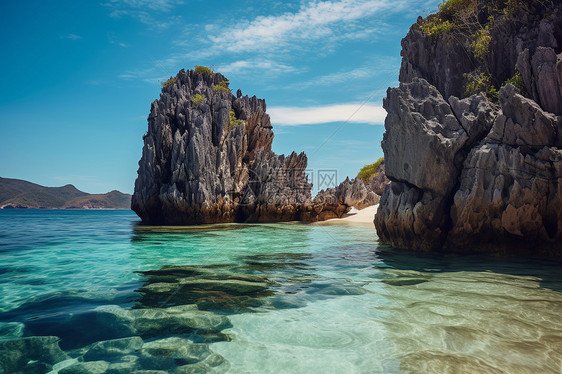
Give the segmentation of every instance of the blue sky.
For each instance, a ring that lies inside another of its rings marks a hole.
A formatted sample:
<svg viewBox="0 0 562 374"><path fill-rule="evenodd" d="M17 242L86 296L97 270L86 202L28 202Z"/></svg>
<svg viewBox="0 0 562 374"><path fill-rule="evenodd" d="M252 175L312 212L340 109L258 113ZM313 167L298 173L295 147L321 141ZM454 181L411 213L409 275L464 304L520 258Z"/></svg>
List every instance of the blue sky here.
<svg viewBox="0 0 562 374"><path fill-rule="evenodd" d="M381 106L387 87L397 85L400 62L400 41L417 17L436 10L439 0L413 0L256 1L144 0L61 1L43 1L0 2L1 51L0 74L2 84L0 107L0 176L24 179L51 187L70 183L87 192L100 193L115 189L132 194L151 102L159 96L161 81L195 65L211 66L229 78L231 88L266 99L276 135L273 144L274 152L306 151L315 181L319 169L337 169L340 182L347 176L354 177L362 166L383 156L380 144L384 130L384 113Z"/></svg>

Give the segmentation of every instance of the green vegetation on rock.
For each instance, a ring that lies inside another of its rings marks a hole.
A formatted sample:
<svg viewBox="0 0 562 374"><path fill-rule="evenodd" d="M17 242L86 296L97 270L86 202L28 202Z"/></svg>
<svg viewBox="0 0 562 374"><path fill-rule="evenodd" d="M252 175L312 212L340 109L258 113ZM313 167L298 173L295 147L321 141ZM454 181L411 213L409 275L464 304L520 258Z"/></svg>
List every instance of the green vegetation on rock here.
<svg viewBox="0 0 562 374"><path fill-rule="evenodd" d="M219 82L219 84L213 86L213 90L218 92L231 93L231 91L233 90L229 89L229 81L226 80L224 81Z"/></svg>
<svg viewBox="0 0 562 374"><path fill-rule="evenodd" d="M448 38L459 45L468 42L470 52L474 58L482 64L483 71L489 76L489 69L487 59L493 36L492 29L497 25L500 19L511 19L528 4L521 0L492 0L485 2L477 0L447 0L440 3L438 12L429 16L419 25L419 29L427 35L437 38ZM497 88L498 82L489 82ZM475 83L487 83L481 79ZM483 92L490 93L489 89ZM474 87L473 82L468 83Z"/></svg>
<svg viewBox="0 0 562 374"><path fill-rule="evenodd" d="M491 38L488 25L486 28L477 31L473 36L474 39L470 46L472 52L475 57L479 60L484 61L488 55Z"/></svg>
<svg viewBox="0 0 562 374"><path fill-rule="evenodd" d="M192 103L197 106L203 103L205 100L206 99L205 95L199 94L197 94L191 97L191 99Z"/></svg>
<svg viewBox="0 0 562 374"><path fill-rule="evenodd" d="M214 73L210 68L203 66L195 66L195 70L194 68L195 73L199 74L203 74L213 76L214 74Z"/></svg>
<svg viewBox="0 0 562 374"><path fill-rule="evenodd" d="M241 121L241 120L237 118L235 113L234 110L231 109L229 113L229 125L228 127L229 131L236 127L240 125Z"/></svg>
<svg viewBox="0 0 562 374"><path fill-rule="evenodd" d="M478 74L464 74L464 96L467 97L471 96L475 94L484 93L489 100L493 102L497 102L498 98L498 91L495 87L492 82L491 76L486 73L482 73Z"/></svg>
<svg viewBox="0 0 562 374"><path fill-rule="evenodd" d="M502 85L503 86L509 84L511 84L518 88L521 93L525 94L527 92L526 91L523 79L516 65L515 69L516 72L515 72L514 76L506 80Z"/></svg>
<svg viewBox="0 0 562 374"><path fill-rule="evenodd" d="M372 164L366 165L361 169L357 175L357 179L358 178L362 180L366 183L368 182L379 173L378 169L381 164L383 163L384 159L385 158L379 158L376 162Z"/></svg>
<svg viewBox="0 0 562 374"><path fill-rule="evenodd" d="M175 83L176 79L175 77L170 77L169 79L163 82L161 82L161 84L163 87L167 87L173 85Z"/></svg>

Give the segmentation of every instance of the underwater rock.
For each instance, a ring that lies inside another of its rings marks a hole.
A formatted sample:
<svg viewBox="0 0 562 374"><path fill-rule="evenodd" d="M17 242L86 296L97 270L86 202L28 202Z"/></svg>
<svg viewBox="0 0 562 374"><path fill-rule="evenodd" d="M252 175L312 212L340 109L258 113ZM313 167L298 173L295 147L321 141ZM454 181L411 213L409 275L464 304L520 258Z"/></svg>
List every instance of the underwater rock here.
<svg viewBox="0 0 562 374"><path fill-rule="evenodd" d="M0 341L7 340L11 340L15 338L19 338L23 336L25 327L24 323L16 322L0 322Z"/></svg>
<svg viewBox="0 0 562 374"><path fill-rule="evenodd" d="M141 368L140 364L140 360L138 356L132 355L126 355L121 357L120 357L118 361L110 363L108 368L105 374L127 374L133 372L137 372L136 370Z"/></svg>
<svg viewBox="0 0 562 374"><path fill-rule="evenodd" d="M307 293L312 294L317 294L334 296L357 295L364 295L368 291L361 287L353 285L339 284L330 284L318 283L314 283L307 286L310 288L307 291Z"/></svg>
<svg viewBox="0 0 562 374"><path fill-rule="evenodd" d="M154 356L159 356L169 358L173 360L179 366L192 364L200 362L208 358L212 353L208 344L194 343L191 340L175 337L158 340L145 343L142 349L143 353L147 353Z"/></svg>
<svg viewBox="0 0 562 374"><path fill-rule="evenodd" d="M196 363L198 364L187 365L181 366L176 369L176 373L179 374L200 374L213 373L214 371L207 365L203 363Z"/></svg>
<svg viewBox="0 0 562 374"><path fill-rule="evenodd" d="M139 336L102 341L93 344L83 357L85 361L93 361L118 356L123 356L139 350L143 344L143 340Z"/></svg>
<svg viewBox="0 0 562 374"><path fill-rule="evenodd" d="M78 362L59 371L59 374L105 374L110 366L108 362L104 361L91 361L87 362Z"/></svg>
<svg viewBox="0 0 562 374"><path fill-rule="evenodd" d="M195 343L188 339L177 337L168 338L147 342L143 345L141 352L140 361L144 369L154 369L152 368L165 369L178 373L189 372L211 372L211 367L225 366L226 362L223 357L212 352L208 344Z"/></svg>
<svg viewBox="0 0 562 374"><path fill-rule="evenodd" d="M165 267L159 270L140 272L147 278L147 282L138 291L141 296L137 303L138 307L164 307L168 305L187 305L196 304L200 310L215 310L235 313L245 311L249 308L262 305L259 299L273 294L269 287L272 282L261 277L232 272L227 269L196 269L192 267Z"/></svg>
<svg viewBox="0 0 562 374"><path fill-rule="evenodd" d="M131 311L135 317L134 322L135 329L142 337L149 337L178 334L200 333L213 332L219 332L232 326L228 317L200 310L194 305L182 305L166 308L138 309Z"/></svg>
<svg viewBox="0 0 562 374"><path fill-rule="evenodd" d="M60 361L68 359L68 356L59 348L59 338L55 336L32 336L34 337L19 338L0 342L0 373L35 372L42 368L47 368Z"/></svg>

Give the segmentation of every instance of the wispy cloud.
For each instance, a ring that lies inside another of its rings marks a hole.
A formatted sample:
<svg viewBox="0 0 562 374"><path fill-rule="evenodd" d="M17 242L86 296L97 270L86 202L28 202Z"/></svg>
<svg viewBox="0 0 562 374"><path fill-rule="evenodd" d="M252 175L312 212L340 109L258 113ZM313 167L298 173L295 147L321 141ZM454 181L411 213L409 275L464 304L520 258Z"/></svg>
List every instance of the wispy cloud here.
<svg viewBox="0 0 562 374"><path fill-rule="evenodd" d="M274 107L268 108L268 112L271 118L273 124L281 126L293 126L319 124L337 122L361 123L375 125L382 125L386 116L386 111L380 106L369 104L364 105L349 103L347 104L341 104L324 106L302 107Z"/></svg>
<svg viewBox="0 0 562 374"><path fill-rule="evenodd" d="M301 6L297 12L289 12L275 16L260 16L250 21L236 20L236 24L228 27L223 27L216 25L207 25L206 29L208 42L212 45L204 52L207 54L261 52L275 53L288 47L296 48L322 40L329 45L343 39L350 39L365 38L379 30L375 23L364 24L361 20L379 13L388 11L395 12L404 6L405 1L376 0L341 0L339 1L315 1ZM318 48L319 54L323 48Z"/></svg>
<svg viewBox="0 0 562 374"><path fill-rule="evenodd" d="M177 15L169 15L169 12L173 10L177 5L183 4L183 1L177 0L110 0L103 4L111 10L109 16L113 18L130 17L154 28L163 29L167 28L182 21L182 17ZM163 13L166 13L164 18L160 17Z"/></svg>
<svg viewBox="0 0 562 374"><path fill-rule="evenodd" d="M141 9L146 9L165 12L170 11L177 5L183 4L183 0L109 0L106 4L110 6L117 7L125 7Z"/></svg>
<svg viewBox="0 0 562 374"><path fill-rule="evenodd" d="M73 40L79 40L83 38L79 35L70 33L70 34L63 35L61 38Z"/></svg>
<svg viewBox="0 0 562 374"><path fill-rule="evenodd" d="M217 66L216 69L218 71L225 74L229 74L233 73L237 74L246 73L244 72L252 73L258 70L265 70L271 73L284 72L291 72L296 71L294 67L290 65L270 60L262 59L250 59L246 60L240 60L230 63L222 65Z"/></svg>
<svg viewBox="0 0 562 374"><path fill-rule="evenodd" d="M170 75L161 70L156 67L150 67L150 68L138 70L129 70L119 75L119 78L129 81L142 81L151 84L155 85L159 85L163 81L167 80Z"/></svg>
<svg viewBox="0 0 562 374"><path fill-rule="evenodd" d="M285 88L293 90L296 89L304 89L312 87L326 87L358 80L363 81L367 80L377 75L383 74L390 75L396 75L398 72L398 68L400 65L400 60L396 58L385 58L384 62L378 59L360 67L343 70L317 77L304 81L288 85Z"/></svg>

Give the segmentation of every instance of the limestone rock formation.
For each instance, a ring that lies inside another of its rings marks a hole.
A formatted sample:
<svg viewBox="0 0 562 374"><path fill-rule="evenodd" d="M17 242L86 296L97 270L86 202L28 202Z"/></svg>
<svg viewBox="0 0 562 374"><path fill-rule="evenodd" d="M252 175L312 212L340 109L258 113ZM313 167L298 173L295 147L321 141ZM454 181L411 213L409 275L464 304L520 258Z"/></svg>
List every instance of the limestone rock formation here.
<svg viewBox="0 0 562 374"><path fill-rule="evenodd" d="M159 100L153 101L148 119L148 131L144 137L144 146L131 207L146 224L195 224L229 222L246 222L315 221L344 216L353 206L359 208L378 203L378 197L373 189L381 190L386 180L383 173L373 185L365 185L361 180L345 181L335 189L324 191L313 201L311 195L311 186L306 176L307 160L305 153L278 156L270 150L274 136L264 100L245 96L238 90L236 97L229 92L227 79L219 73L188 71L182 71L165 83Z"/></svg>
<svg viewBox="0 0 562 374"><path fill-rule="evenodd" d="M312 202L313 206L310 216L307 220L312 221L321 221L333 218L341 218L353 208L360 209L377 204L380 200L380 196L376 194L375 189L378 185L369 183L365 184L361 179L357 178L351 180L347 178L341 184L336 187L320 191Z"/></svg>
<svg viewBox="0 0 562 374"><path fill-rule="evenodd" d="M311 199L311 185L306 178L307 156L303 153L278 156L270 150L274 135L264 100L242 95L238 90L237 98L229 92L227 79L219 73L187 71L181 70L176 77L169 80L164 86L159 100L153 101L148 121L148 131L144 138L144 146L131 207L147 224L194 224L224 222L258 222L299 220Z"/></svg>
<svg viewBox="0 0 562 374"><path fill-rule="evenodd" d="M372 191L380 197L383 193L386 186L391 181L387 178L386 174L384 160L377 169L377 174L374 176L366 183L367 189Z"/></svg>
<svg viewBox="0 0 562 374"><path fill-rule="evenodd" d="M558 257L562 255L562 191L559 186L562 173L562 66L562 5L554 2L530 1L497 15L488 28L490 35L487 55L483 57L471 52L471 34L467 32L432 34L423 27L437 18L419 19L403 41L403 58L399 87L390 89L383 104L388 112L385 124L386 130L382 144L386 163L386 174L391 182L384 190L375 222L380 241L398 247L427 250L521 252ZM467 81L466 74L484 74L499 91L498 104L492 102L493 90L463 98ZM478 0L474 16L478 19L488 20L491 11L487 0ZM523 82L519 89L505 81L516 74L516 62Z"/></svg>

